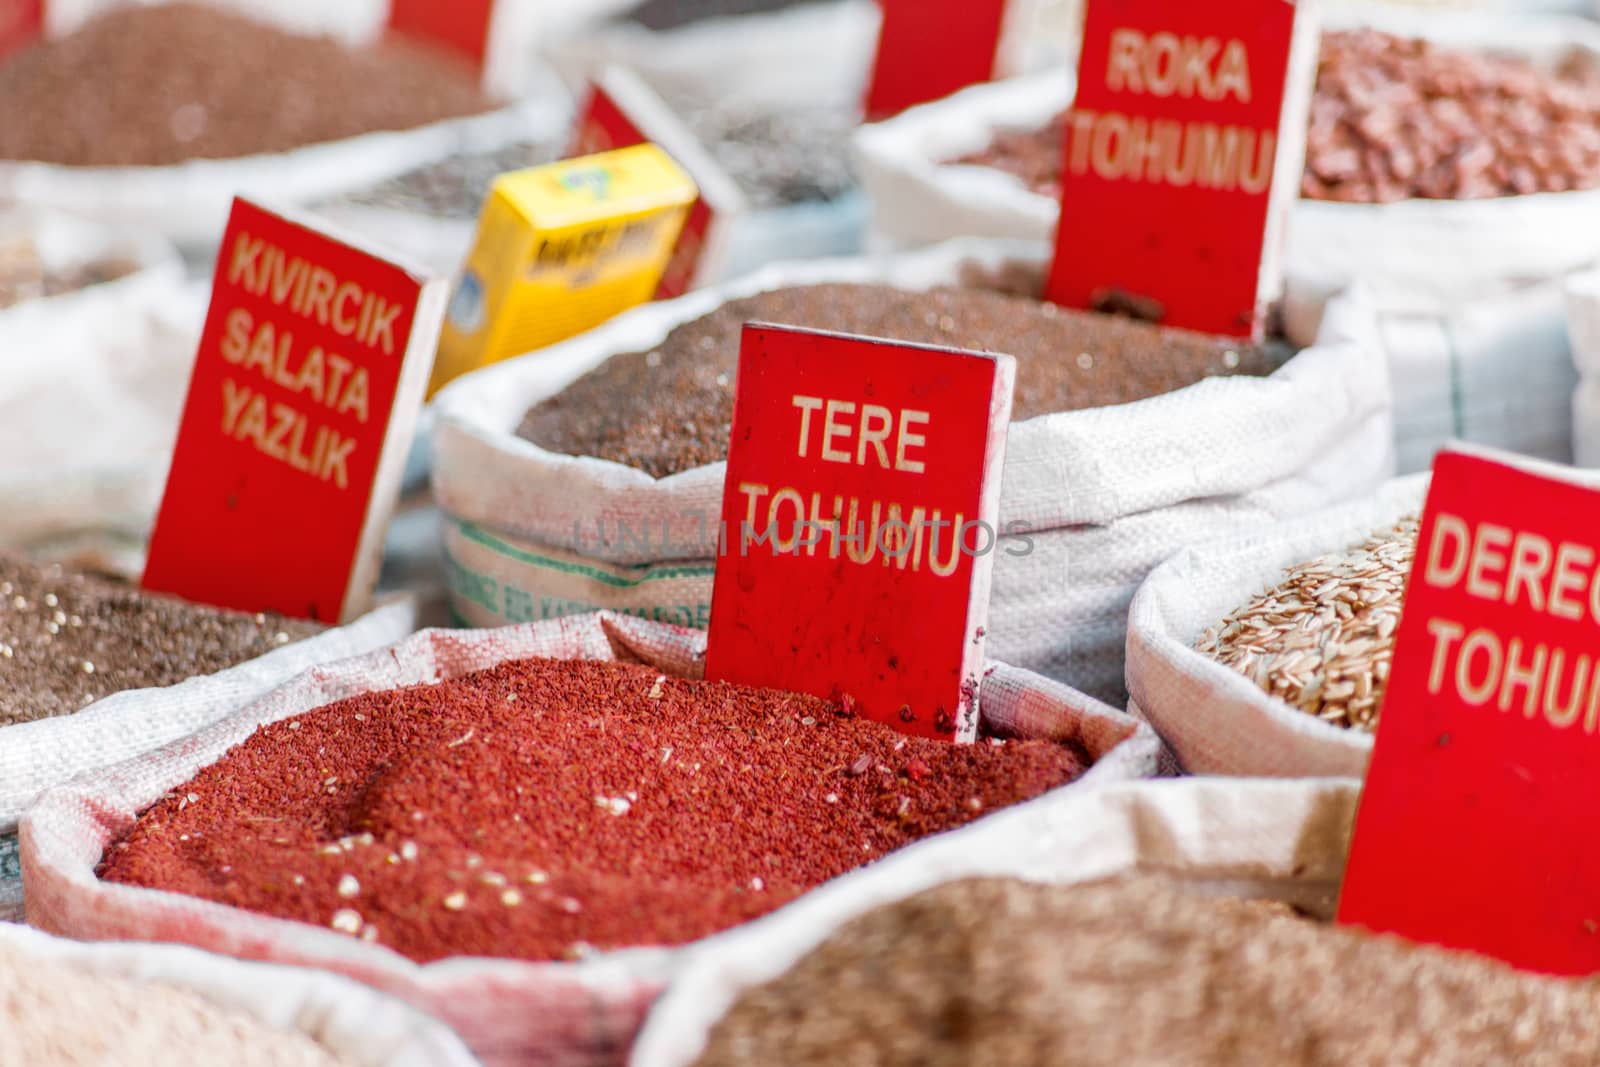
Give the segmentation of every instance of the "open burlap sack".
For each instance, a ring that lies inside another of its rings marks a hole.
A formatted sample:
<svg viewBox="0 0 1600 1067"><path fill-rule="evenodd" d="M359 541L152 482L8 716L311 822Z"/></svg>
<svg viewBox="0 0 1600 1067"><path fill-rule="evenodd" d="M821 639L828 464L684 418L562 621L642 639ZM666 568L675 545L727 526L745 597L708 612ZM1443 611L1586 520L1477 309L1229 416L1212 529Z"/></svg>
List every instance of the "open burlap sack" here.
<svg viewBox="0 0 1600 1067"><path fill-rule="evenodd" d="M511 659L537 656L644 661L671 675L699 675L705 635L604 613L491 631L425 631L392 648L312 670L259 699L235 701L231 714L195 736L45 794L23 820L22 853L31 925L84 940L177 941L244 958L330 969L391 993L451 1023L488 1064L584 1065L621 1063L646 1010L685 954L683 949L646 948L601 954L579 962L539 963L461 957L419 966L388 949L321 928L268 917L180 895L100 882L94 872L105 848L127 830L139 812L265 724L359 693L449 678ZM1074 739L1095 761L1082 778L1015 810L1051 809L1081 789L1154 774L1159 744L1150 730L1124 714L1023 671L995 663L983 682L980 711L988 725L1014 737ZM987 818L904 850L957 848L974 856L988 853Z"/></svg>
<svg viewBox="0 0 1600 1067"><path fill-rule="evenodd" d="M995 816L995 840L1006 845L980 853L961 849L953 839L919 852L892 857L867 871L818 890L789 909L697 945L665 995L656 1004L633 1052L630 1067L689 1067L703 1051L710 1030L744 991L778 977L843 925L869 911L953 880L976 877L1011 877L1048 884L1074 884L1127 873L1148 872L1177 877L1205 891L1288 901L1322 917L1331 916L1342 876L1360 785L1341 778L1294 782L1184 779L1115 785L1076 793L1052 810L1019 809Z"/></svg>
<svg viewBox="0 0 1600 1067"><path fill-rule="evenodd" d="M1268 378L1215 378L1169 394L1123 405L1047 415L1011 425L1000 509L1000 529L1024 532L997 545L987 647L996 658L1071 684L1098 699L1121 704L1126 613L1134 590L1151 568L1186 543L1296 515L1368 493L1393 472L1388 384L1367 301L1357 292L1332 304L1315 341ZM617 463L551 453L514 434L525 412L610 356L657 345L674 328L734 299L777 288L826 282L883 283L917 291L957 283L1038 293L1045 253L1030 243L959 241L911 254L777 265L735 282L634 310L585 335L463 377L436 397L434 491L445 516L445 547L456 613L466 624L495 626L600 608L701 627L707 619L726 464L716 463L660 479Z"/></svg>
<svg viewBox="0 0 1600 1067"><path fill-rule="evenodd" d="M347 979L314 970L239 961L180 946L140 944L85 944L54 937L24 927L0 924L0 943L27 956L97 976L180 988L224 1009L250 1016L270 1028L305 1034L351 1067L474 1067L478 1062L448 1027L401 1002Z"/></svg>
<svg viewBox="0 0 1600 1067"><path fill-rule="evenodd" d="M1135 596L1129 619L1127 655L1131 713L1150 721L1188 772L1199 774L1284 777L1342 776L1363 777L1372 751L1372 735L1326 723L1298 711L1228 667L1194 649L1204 631L1260 593L1278 584L1287 569L1325 554L1340 552L1408 515L1421 513L1428 477L1414 476L1390 482L1372 497L1278 525L1202 543L1183 550L1154 570Z"/></svg>

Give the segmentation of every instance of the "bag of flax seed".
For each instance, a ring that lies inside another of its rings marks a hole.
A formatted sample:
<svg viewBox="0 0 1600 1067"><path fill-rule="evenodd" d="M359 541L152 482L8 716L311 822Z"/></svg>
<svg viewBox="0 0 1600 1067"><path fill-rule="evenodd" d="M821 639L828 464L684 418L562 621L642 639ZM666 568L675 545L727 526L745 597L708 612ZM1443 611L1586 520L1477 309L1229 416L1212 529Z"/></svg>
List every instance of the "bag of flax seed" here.
<svg viewBox="0 0 1600 1067"><path fill-rule="evenodd" d="M1470 199L1411 199L1379 204L1300 199L1289 227L1285 313L1288 334L1302 341L1311 336L1329 297L1359 280L1373 290L1395 398L1395 430L1400 471L1425 470L1444 441L1460 439L1565 462L1572 457L1572 392L1576 380L1563 327L1561 277L1600 259L1600 190L1491 196L1469 191ZM1053 235L1059 210L1047 174L1061 159L1060 130L1049 131L1050 120L1071 104L1075 75L1065 68L970 89L857 132L856 154L871 213L869 248L899 248L965 235L1048 240ZM1356 4L1324 12L1325 33L1366 27L1469 54L1510 54L1549 68L1572 60L1600 65L1600 30L1590 21L1556 15L1479 11L1442 18L1427 12ZM1563 136L1549 151L1565 151L1572 138Z"/></svg>
<svg viewBox="0 0 1600 1067"><path fill-rule="evenodd" d="M1363 776L1371 753L1374 715L1341 716L1338 684L1354 681L1390 655L1408 569L1409 547L1359 551L1370 538L1388 538L1403 519L1420 516L1428 478L1421 475L1395 480L1370 497L1288 522L1198 544L1179 552L1152 572L1135 596L1129 618L1127 653L1130 712L1151 723L1186 770L1193 774L1272 777ZM1360 582L1353 622L1341 626L1338 602L1344 581ZM1199 649L1211 633L1221 637L1238 669ZM1268 600L1263 596L1312 560L1292 589ZM1232 612L1243 615L1238 634L1225 629ZM1292 629L1307 630L1302 639L1290 636Z"/></svg>
<svg viewBox="0 0 1600 1067"><path fill-rule="evenodd" d="M997 539L987 650L998 659L1044 674L1117 706L1125 700L1123 660L1127 606L1148 571L1185 543L1311 511L1370 492L1393 472L1388 387L1365 299L1356 293L1333 304L1316 341L1263 377L1223 376L1129 403L1044 414L1014 422L1009 437L999 520L1010 536ZM581 337L468 375L436 398L434 491L445 516L444 551L455 612L469 625L494 626L605 608L687 626L707 625L725 465L711 460L659 477L618 460L550 451L517 434L526 414L548 400L559 411L563 390L614 356L656 350L675 330L711 316L718 334L698 342L716 360L737 356L737 325L715 316L738 299L825 283L885 286L916 294L942 286L997 290L1029 298L1041 288L1046 252L1035 244L956 242L912 254L778 265L728 284L634 310ZM703 444L716 433L680 419L633 432L643 440L687 436ZM1069 358L1094 365L1097 354L1074 349ZM1003 339L985 336L981 346L1003 350Z"/></svg>
<svg viewBox="0 0 1600 1067"><path fill-rule="evenodd" d="M30 925L75 939L182 942L226 955L333 970L402 999L450 1024L489 1066L621 1064L650 1004L677 968L685 949L640 948L582 956L571 962L531 963L508 959L456 957L420 965L385 946L322 927L271 918L207 901L98 880L96 870L103 854L145 809L263 726L355 694L446 680L515 659L539 657L640 662L675 678L700 676L705 635L605 613L495 630L425 631L388 649L311 670L261 697L226 700L227 715L189 738L47 793L23 819L22 848ZM1012 811L1053 808L1080 789L1155 774L1160 744L1150 730L1129 716L1027 672L993 663L982 688L981 713L988 725L1009 737L1074 740L1093 762L1080 778ZM989 854L986 817L955 831L906 846L905 855L926 848L972 855ZM186 709L185 693L172 691L178 711Z"/></svg>

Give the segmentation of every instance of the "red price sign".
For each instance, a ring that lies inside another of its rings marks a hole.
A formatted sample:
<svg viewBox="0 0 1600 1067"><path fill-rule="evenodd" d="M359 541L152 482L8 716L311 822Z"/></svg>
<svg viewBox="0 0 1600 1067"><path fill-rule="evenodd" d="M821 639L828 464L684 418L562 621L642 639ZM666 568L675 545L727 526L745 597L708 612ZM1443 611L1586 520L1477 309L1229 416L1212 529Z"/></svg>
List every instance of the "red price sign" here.
<svg viewBox="0 0 1600 1067"><path fill-rule="evenodd" d="M1001 468L1013 394L1014 359L754 324L745 328L723 505L724 546L715 576L706 665L706 677L853 700L862 713L916 735L964 741L974 738L993 553L1000 550L997 523Z"/></svg>
<svg viewBox="0 0 1600 1067"><path fill-rule="evenodd" d="M1225 4L1175 4L1167 0L1088 0L1076 98L1066 124L1061 219L1047 297L1064 306L1099 309L1128 303L1148 309L1168 325L1216 334L1261 338L1267 305L1281 293L1283 230L1298 186L1316 60L1317 30L1312 14L1289 0L1239 0Z"/></svg>
<svg viewBox="0 0 1600 1067"><path fill-rule="evenodd" d="M452 0L448 3L441 3L436 0L390 0L389 29L395 34L433 44L465 59L482 72L489 60L496 0Z"/></svg>
<svg viewBox="0 0 1600 1067"><path fill-rule="evenodd" d="M144 586L202 603L335 622L361 613L375 583L383 541L431 364L443 313L444 285L244 200L236 200L224 235L209 308L144 577Z"/></svg>
<svg viewBox="0 0 1600 1067"><path fill-rule="evenodd" d="M28 45L42 34L44 19L44 0L0 0L0 59Z"/></svg>
<svg viewBox="0 0 1600 1067"><path fill-rule="evenodd" d="M696 141L693 134L640 79L620 69L612 68L591 86L588 101L579 116L568 159L649 142L663 149L694 178L701 195L691 208L656 293L657 299L671 299L714 279L727 228L742 209L742 198L729 179Z"/></svg>
<svg viewBox="0 0 1600 1067"><path fill-rule="evenodd" d="M882 22L873 72L864 109L869 120L875 121L994 78L1007 14L1008 0L879 0Z"/></svg>
<svg viewBox="0 0 1600 1067"><path fill-rule="evenodd" d="M1591 848L1600 806L1600 491L1466 452L1444 452L1436 464L1339 908L1339 921L1496 957L1527 970L1583 976L1600 970L1600 854Z"/></svg>

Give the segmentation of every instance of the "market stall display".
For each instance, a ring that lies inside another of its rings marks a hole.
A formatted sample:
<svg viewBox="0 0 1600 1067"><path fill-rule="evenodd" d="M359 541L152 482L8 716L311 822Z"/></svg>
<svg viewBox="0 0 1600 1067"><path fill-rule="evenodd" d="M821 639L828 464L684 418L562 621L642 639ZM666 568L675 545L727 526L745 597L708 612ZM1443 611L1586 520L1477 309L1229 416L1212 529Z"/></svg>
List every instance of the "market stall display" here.
<svg viewBox="0 0 1600 1067"><path fill-rule="evenodd" d="M1010 431L987 647L995 657L1067 682L1112 704L1122 702L1126 605L1141 577L1184 542L1360 496L1391 473L1387 384L1360 296L1334 306L1318 343L1293 356L1117 320L1072 315L1036 300L1044 263L1034 247L960 243L902 257L784 265L727 285L627 313L590 334L471 376L439 395L434 490L447 519L446 544L456 612L469 623L494 625L605 607L704 627L722 492L724 447L739 323L751 313L936 343L964 343L1019 356L1018 416Z"/></svg>
<svg viewBox="0 0 1600 1067"><path fill-rule="evenodd" d="M428 631L400 645L304 675L258 701L230 701L231 715L185 741L49 794L25 818L23 854L30 924L78 937L176 940L256 958L328 967L364 980L448 1019L488 1062L614 1062L682 954L660 948L600 949L688 940L769 909L807 886L923 833L971 820L968 826L901 849L895 857L959 842L983 852L991 807L1076 779L1012 810L1045 812L1085 785L1152 773L1156 738L1126 716L1027 673L993 664L981 690L984 724L1007 743L934 750L847 718L824 702L695 683L705 635L618 617L596 616L479 633ZM242 831L261 843L260 863L279 866L264 882L243 854L219 861L238 873L202 900L122 883L146 849L176 849L176 888L198 888L183 871L242 835L224 824L275 808L285 821ZM274 912L312 920L296 923L226 905L273 884ZM514 951L571 962L522 963L459 956ZM980 784L983 767L1024 769L1011 784ZM539 817L546 789L555 789L562 819ZM623 730L627 721L658 726L660 737ZM806 737L820 738L813 763L798 754ZM407 919L406 899L427 905L424 914ZM292 754L328 749L309 763Z"/></svg>
<svg viewBox="0 0 1600 1067"><path fill-rule="evenodd" d="M1600 477L1545 461L1600 463L1600 19L1505 3L1096 0L111 0L0 0L0 1064L278 1063L308 1067L690 1067L728 1064L1596 1062L1597 862L1582 848L1597 801Z"/></svg>
<svg viewBox="0 0 1600 1067"><path fill-rule="evenodd" d="M1397 447L1402 471L1424 470L1438 447L1454 436L1560 461L1570 458L1573 375L1560 313L1560 277L1600 256L1594 234L1600 193L1588 187L1594 173L1593 73L1600 58L1600 29L1579 19L1480 12L1443 17L1391 7L1328 12L1324 63L1308 139L1308 186L1289 227L1284 318L1291 337L1312 329L1329 296L1361 278L1375 293L1395 391ZM975 88L859 132L856 152L873 215L869 245L902 247L964 235L1041 239L1053 233L1057 211L1050 182L1063 157L1061 130L1052 128L1075 95L1070 69ZM961 165L963 157L1006 167ZM1462 158L1439 156L1455 144Z"/></svg>

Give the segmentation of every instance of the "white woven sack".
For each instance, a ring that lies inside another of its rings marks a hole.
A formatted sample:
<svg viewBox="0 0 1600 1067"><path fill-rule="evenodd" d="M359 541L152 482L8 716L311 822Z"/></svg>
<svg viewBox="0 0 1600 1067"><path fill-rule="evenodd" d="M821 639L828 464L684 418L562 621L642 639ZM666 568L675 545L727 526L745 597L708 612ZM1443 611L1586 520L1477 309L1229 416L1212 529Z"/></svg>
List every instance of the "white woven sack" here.
<svg viewBox="0 0 1600 1067"><path fill-rule="evenodd" d="M1358 293L1333 305L1318 341L1270 378L1218 379L1134 404L1040 417L1011 426L1001 506L1001 525L1021 523L1030 533L998 546L987 641L993 656L1067 682L1103 700L1121 703L1124 618L1135 587L1148 571L1182 544L1361 496L1393 473L1388 388L1366 303ZM524 412L609 356L658 344L671 329L732 299L783 286L831 281L881 282L912 289L1000 279L1013 288L1038 291L1044 251L1032 244L964 241L900 256L778 265L733 283L632 311L579 338L467 375L436 398L434 491L446 518L446 544L458 616L486 626L602 606L672 620L705 618L725 467L719 463L658 480L621 464L551 453L513 435Z"/></svg>
<svg viewBox="0 0 1600 1067"><path fill-rule="evenodd" d="M652 948L605 953L577 963L534 963L461 957L419 966L381 945L364 943L326 929L267 917L185 896L100 882L93 871L107 845L127 830L137 813L266 724L363 691L438 681L513 659L537 656L610 660L624 655L675 675L696 677L702 670L704 634L602 613L492 631L424 631L396 647L308 672L254 702L234 701L232 714L185 741L47 793L23 819L22 846L30 924L80 939L179 941L231 955L334 970L391 993L449 1022L489 1065L536 1064L558 1066L620 1063L648 1007L683 956L683 950ZM1054 809L1083 788L1154 774L1159 746L1153 732L1128 716L1015 668L993 664L983 683L980 712L991 726L1014 736L1077 741L1096 762L1080 780L1022 806L1029 810ZM904 850L957 847L974 855L987 853L989 817Z"/></svg>
<svg viewBox="0 0 1600 1067"><path fill-rule="evenodd" d="M138 944L85 944L53 937L24 927L0 924L0 942L34 960L46 961L99 977L178 987L226 1010L244 1014L275 1030L299 1033L314 1040L348 1067L475 1067L478 1061L446 1026L397 1000L339 976L311 970L233 960L181 946Z"/></svg>
<svg viewBox="0 0 1600 1067"><path fill-rule="evenodd" d="M86 773L96 772L179 740L214 722L240 705L314 666L363 653L398 640L415 630L420 605L414 597L397 597L359 619L213 675L197 677L170 687L125 691L101 699L75 714L0 728L0 921L19 914L22 904L14 835L23 812L43 791Z"/></svg>
<svg viewBox="0 0 1600 1067"><path fill-rule="evenodd" d="M57 209L108 225L140 224L154 227L185 249L198 252L216 246L224 227L234 196L268 198L276 204L303 204L331 198L466 150L477 150L521 140L557 138L571 117L570 100L553 77L543 77L538 94L519 103L482 115L450 120L405 131L379 132L277 153L222 160L195 160L173 165L140 167L79 167L20 161L0 161L0 205Z"/></svg>
<svg viewBox="0 0 1600 1067"><path fill-rule="evenodd" d="M710 1032L743 992L781 976L843 925L868 912L949 882L974 877L1011 877L1042 884L1068 885L1141 871L1179 878L1201 893L1285 900L1326 919L1332 915L1343 873L1360 784L1342 779L1290 782L1184 779L1115 785L1077 793L1052 809L1020 810L995 816L994 835L1005 846L969 853L951 839L916 855L893 856L871 869L821 889L787 910L701 944L652 1011L630 1060L630 1067L690 1067L703 1052Z"/></svg>
<svg viewBox="0 0 1600 1067"><path fill-rule="evenodd" d="M1574 462L1581 467L1600 467L1600 269L1569 276L1566 287L1567 328L1580 381L1572 400Z"/></svg>
<svg viewBox="0 0 1600 1067"><path fill-rule="evenodd" d="M53 540L90 531L125 531L141 525L158 500L190 370L203 300L184 286L182 266L170 244L148 231L101 227L47 212L16 212L0 215L0 229L34 236L45 261L66 267L108 255L131 260L141 269L120 279L55 297L31 300L0 311L0 452L8 458L0 477L0 545L42 550Z"/></svg>
<svg viewBox="0 0 1600 1067"><path fill-rule="evenodd" d="M1372 735L1331 725L1299 712L1224 665L1194 649L1204 630L1282 580L1286 569L1356 544L1407 515L1420 514L1427 485L1426 474L1392 481L1370 498L1255 532L1206 542L1183 550L1152 572L1134 599L1128 626L1127 665L1131 713L1145 718L1165 740L1185 769L1194 774L1282 777L1363 776L1372 748Z"/></svg>
<svg viewBox="0 0 1600 1067"><path fill-rule="evenodd" d="M1600 190L1467 201L1407 201L1386 206L1298 201L1290 227L1285 310L1291 337L1311 337L1328 298L1360 280L1376 293L1394 385L1400 469L1425 470L1439 446L1453 437L1560 461L1571 457L1569 400L1574 383L1559 313L1559 278L1600 258ZM973 88L858 132L855 148L871 214L869 248L907 247L964 235L1053 239L1059 205L998 170L946 162L986 147L999 129L1036 129L1070 103L1076 86L1071 71L1059 70ZM1578 18L1480 11L1441 18L1423 12L1356 4L1326 12L1327 26L1370 26L1452 47L1514 52L1550 62L1576 47L1600 59L1600 26Z"/></svg>

